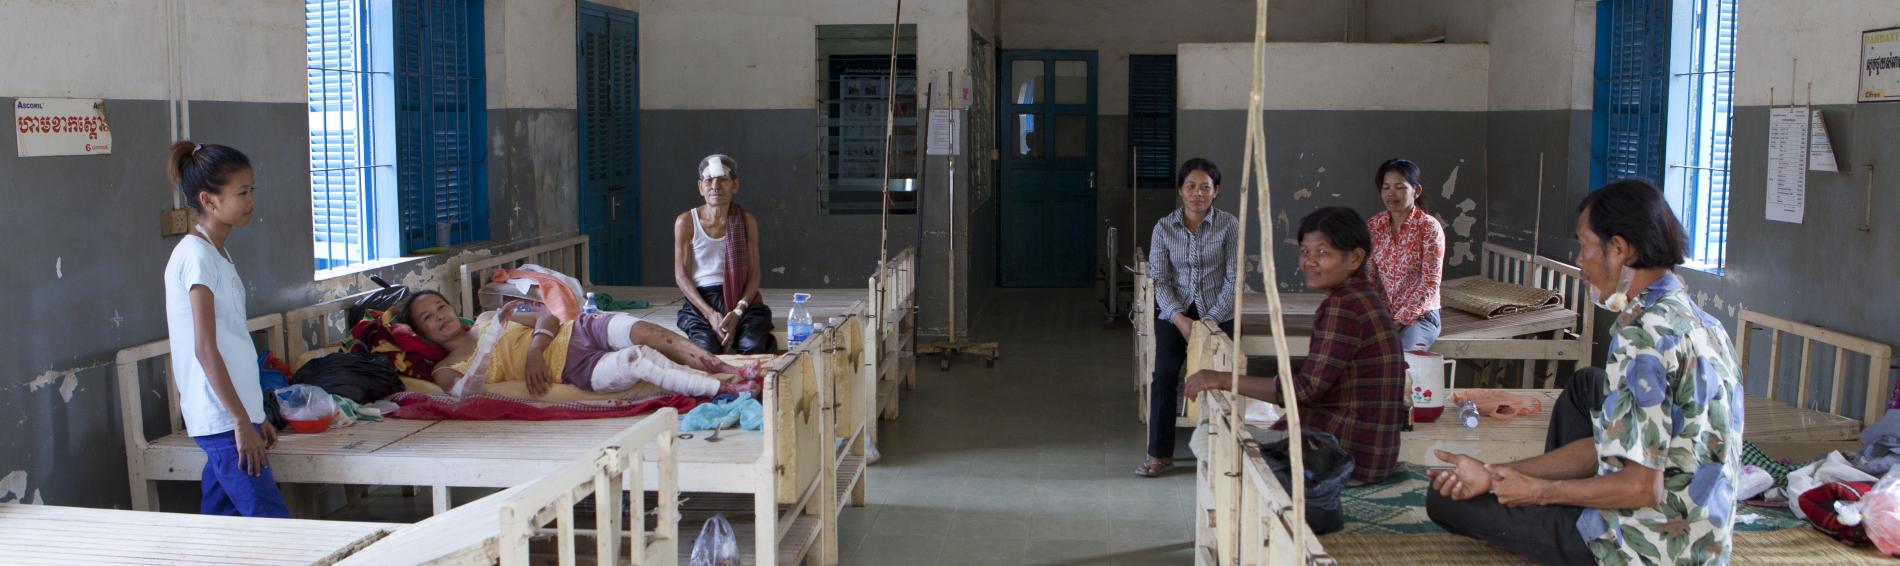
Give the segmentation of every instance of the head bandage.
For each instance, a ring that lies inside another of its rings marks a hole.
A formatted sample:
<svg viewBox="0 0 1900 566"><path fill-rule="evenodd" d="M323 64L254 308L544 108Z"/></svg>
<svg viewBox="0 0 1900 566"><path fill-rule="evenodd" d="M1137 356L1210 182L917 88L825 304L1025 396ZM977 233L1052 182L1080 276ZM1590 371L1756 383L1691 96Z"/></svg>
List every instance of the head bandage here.
<svg viewBox="0 0 1900 566"><path fill-rule="evenodd" d="M725 177L736 178L736 163L732 158L723 154L714 154L705 158L700 162L699 171L699 178L703 180Z"/></svg>

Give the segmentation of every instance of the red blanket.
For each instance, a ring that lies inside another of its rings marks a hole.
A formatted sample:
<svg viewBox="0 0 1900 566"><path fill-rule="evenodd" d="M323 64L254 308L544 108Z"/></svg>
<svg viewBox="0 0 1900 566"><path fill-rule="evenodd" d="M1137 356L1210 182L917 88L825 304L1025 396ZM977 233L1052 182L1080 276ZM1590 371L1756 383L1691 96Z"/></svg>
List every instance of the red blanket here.
<svg viewBox="0 0 1900 566"><path fill-rule="evenodd" d="M540 403L484 394L479 394L457 399L449 395L403 392L390 398L401 407L385 416L397 418L425 420L515 420L532 421L610 418L634 416L650 413L664 407L671 407L683 414L696 407L700 400L689 396L673 395L637 401L629 400L595 401L564 403Z"/></svg>

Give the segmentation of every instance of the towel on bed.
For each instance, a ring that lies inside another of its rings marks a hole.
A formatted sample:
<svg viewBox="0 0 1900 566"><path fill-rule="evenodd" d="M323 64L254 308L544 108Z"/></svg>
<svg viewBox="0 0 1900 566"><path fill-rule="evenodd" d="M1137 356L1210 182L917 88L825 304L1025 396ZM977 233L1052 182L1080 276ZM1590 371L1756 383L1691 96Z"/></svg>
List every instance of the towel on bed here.
<svg viewBox="0 0 1900 566"><path fill-rule="evenodd" d="M1441 301L1443 305L1489 319L1500 316L1562 304L1562 295L1556 291L1495 281L1479 276L1471 276L1444 282L1441 288Z"/></svg>
<svg viewBox="0 0 1900 566"><path fill-rule="evenodd" d="M533 421L614 418L642 415L670 406L684 414L697 406L701 400L689 396L675 395L640 400L582 401L562 403L541 403L485 394L475 394L458 399L450 395L403 392L390 398L400 406L386 417L423 420L514 420Z"/></svg>

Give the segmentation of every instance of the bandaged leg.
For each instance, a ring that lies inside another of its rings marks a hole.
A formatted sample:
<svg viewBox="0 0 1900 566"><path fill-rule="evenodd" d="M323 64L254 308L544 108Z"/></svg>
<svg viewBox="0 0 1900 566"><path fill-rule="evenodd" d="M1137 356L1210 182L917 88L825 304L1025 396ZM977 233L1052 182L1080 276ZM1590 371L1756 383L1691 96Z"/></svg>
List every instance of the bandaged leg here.
<svg viewBox="0 0 1900 566"><path fill-rule="evenodd" d="M593 391L608 393L628 390L640 381L646 381L673 392L694 396L711 396L718 392L722 382L705 373L671 361L652 348L645 346L635 346L602 356L595 366L591 381Z"/></svg>

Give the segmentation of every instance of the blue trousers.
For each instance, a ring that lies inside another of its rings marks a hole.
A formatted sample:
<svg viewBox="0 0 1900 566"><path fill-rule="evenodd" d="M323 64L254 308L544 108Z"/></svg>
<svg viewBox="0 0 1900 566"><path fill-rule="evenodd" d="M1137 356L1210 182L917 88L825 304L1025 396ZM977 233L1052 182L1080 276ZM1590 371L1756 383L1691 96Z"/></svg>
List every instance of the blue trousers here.
<svg viewBox="0 0 1900 566"><path fill-rule="evenodd" d="M1401 327L1400 332L1400 340L1403 352L1424 351L1428 350L1433 346L1440 335L1441 329L1441 319L1439 310L1431 310L1410 325Z"/></svg>
<svg viewBox="0 0 1900 566"><path fill-rule="evenodd" d="M250 476L239 464L234 431L192 438L207 453L207 462L202 472L200 513L206 515L288 518L290 514L269 466L262 468L258 476Z"/></svg>

